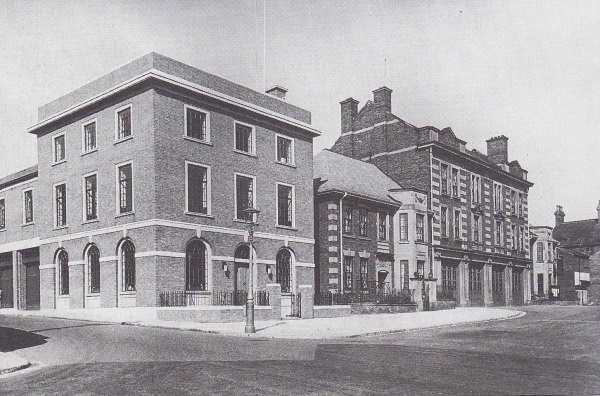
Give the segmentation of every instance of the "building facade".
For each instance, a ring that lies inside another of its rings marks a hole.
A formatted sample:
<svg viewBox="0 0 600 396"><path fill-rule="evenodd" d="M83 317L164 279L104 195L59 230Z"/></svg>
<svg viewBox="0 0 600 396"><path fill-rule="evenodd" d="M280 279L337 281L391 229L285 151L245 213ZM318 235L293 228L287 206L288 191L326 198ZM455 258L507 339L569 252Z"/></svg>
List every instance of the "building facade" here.
<svg viewBox="0 0 600 396"><path fill-rule="evenodd" d="M527 173L518 162L508 160L507 137L499 136L488 140L487 155L465 147L466 143L458 138L449 127L441 130L430 126L417 128L391 113L391 90L385 86L374 91L374 98L358 110L358 101L350 98L341 102L341 134L331 150L344 155L374 164L402 187L426 192L428 209L423 243L428 245L429 253L425 271L433 274L432 290L439 296L454 298L461 305L519 305L530 301L528 213L528 190L533 184L527 180Z"/></svg>
<svg viewBox="0 0 600 396"><path fill-rule="evenodd" d="M221 290L247 290L249 275L259 291L271 283L279 283L284 293L296 292L299 285L312 285L314 280L314 241L312 191L312 141L319 133L310 126L311 113L283 101L284 90L277 87L268 96L155 53L151 53L40 108L38 123L28 130L38 138L38 167L33 189L33 215L30 234L22 235L28 226L7 218L5 234L11 236L0 244L4 264L10 255L13 269L20 259L13 253L22 247L9 239L28 240L36 248L40 290L39 305L44 308L156 306L160 291L173 290L207 294ZM250 220L258 221L254 253L257 263L253 275L249 274L248 224ZM27 202L27 196L17 201L6 193L6 207ZM12 195L26 194L27 183L10 190ZM259 208L261 213L253 219L245 212L246 208ZM19 296L28 293L19 287L12 293Z"/></svg>
<svg viewBox="0 0 600 396"><path fill-rule="evenodd" d="M532 267L532 297L541 299L558 297L557 291L553 290L553 286L557 286L557 279L555 251L558 243L552 237L552 227L544 226L530 226L531 245Z"/></svg>

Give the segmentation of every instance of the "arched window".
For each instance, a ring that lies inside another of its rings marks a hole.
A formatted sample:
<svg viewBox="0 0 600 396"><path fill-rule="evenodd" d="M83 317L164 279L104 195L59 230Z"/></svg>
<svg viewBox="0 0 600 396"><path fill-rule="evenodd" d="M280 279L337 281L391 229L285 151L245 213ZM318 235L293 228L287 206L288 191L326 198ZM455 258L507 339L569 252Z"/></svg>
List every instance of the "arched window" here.
<svg viewBox="0 0 600 396"><path fill-rule="evenodd" d="M236 249L234 257L236 260L234 261L243 260L249 260L250 253L250 249L248 245L241 245Z"/></svg>
<svg viewBox="0 0 600 396"><path fill-rule="evenodd" d="M207 251L205 245L200 240L195 240L189 244L186 250L186 291L206 291L208 286L207 283L208 276L207 275Z"/></svg>
<svg viewBox="0 0 600 396"><path fill-rule="evenodd" d="M59 282L58 287L60 295L69 295L69 272L68 253L63 250L59 252L57 257L59 272Z"/></svg>
<svg viewBox="0 0 600 396"><path fill-rule="evenodd" d="M100 254L99 249L95 246L91 246L87 252L87 260L88 282L88 293L100 293Z"/></svg>
<svg viewBox="0 0 600 396"><path fill-rule="evenodd" d="M284 249L277 254L276 261L276 283L280 283L282 292L290 292L291 280L291 255L289 251Z"/></svg>
<svg viewBox="0 0 600 396"><path fill-rule="evenodd" d="M136 291L136 278L135 255L135 246L130 240L126 240L121 247L121 259L122 271L123 283L122 287L123 291Z"/></svg>

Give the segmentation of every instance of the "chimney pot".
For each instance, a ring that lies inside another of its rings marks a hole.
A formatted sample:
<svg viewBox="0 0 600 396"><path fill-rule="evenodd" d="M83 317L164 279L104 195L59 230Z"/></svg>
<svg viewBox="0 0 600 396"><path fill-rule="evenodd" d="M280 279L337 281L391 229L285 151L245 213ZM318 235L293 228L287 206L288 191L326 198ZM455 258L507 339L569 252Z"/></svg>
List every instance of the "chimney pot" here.
<svg viewBox="0 0 600 396"><path fill-rule="evenodd" d="M565 214L563 210L562 206L558 205L556 207L556 211L554 212L555 218L555 225L557 226L560 224L564 223Z"/></svg>
<svg viewBox="0 0 600 396"><path fill-rule="evenodd" d="M272 96L274 96L282 100L285 100L285 96L288 91L286 88L276 85L266 90L266 93Z"/></svg>
<svg viewBox="0 0 600 396"><path fill-rule="evenodd" d="M350 97L344 101L340 102L341 108L341 133L343 134L352 131L353 127L353 121L356 116L358 112L358 101Z"/></svg>
<svg viewBox="0 0 600 396"><path fill-rule="evenodd" d="M496 164L504 164L508 163L508 147L507 143L508 139L505 135L500 135L487 140L487 155L490 160Z"/></svg>

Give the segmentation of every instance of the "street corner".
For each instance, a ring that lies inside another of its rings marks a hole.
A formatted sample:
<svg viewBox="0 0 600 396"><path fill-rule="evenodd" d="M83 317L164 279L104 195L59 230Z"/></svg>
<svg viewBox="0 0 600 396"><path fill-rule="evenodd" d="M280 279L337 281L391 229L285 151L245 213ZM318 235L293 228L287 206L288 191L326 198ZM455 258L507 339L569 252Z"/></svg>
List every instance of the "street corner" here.
<svg viewBox="0 0 600 396"><path fill-rule="evenodd" d="M11 373L30 367L31 363L27 360L13 353L9 352L0 352L0 376Z"/></svg>

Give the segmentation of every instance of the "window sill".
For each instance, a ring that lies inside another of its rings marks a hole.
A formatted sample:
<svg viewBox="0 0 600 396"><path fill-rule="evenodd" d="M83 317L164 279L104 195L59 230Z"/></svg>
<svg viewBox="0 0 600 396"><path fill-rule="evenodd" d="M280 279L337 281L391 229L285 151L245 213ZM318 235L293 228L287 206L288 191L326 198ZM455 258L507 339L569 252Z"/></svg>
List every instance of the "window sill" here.
<svg viewBox="0 0 600 396"><path fill-rule="evenodd" d="M428 245L428 242L424 241L415 241L415 244L420 245Z"/></svg>
<svg viewBox="0 0 600 396"><path fill-rule="evenodd" d="M115 140L114 144L116 145L117 144L128 141L133 139L133 135L130 135L121 139Z"/></svg>
<svg viewBox="0 0 600 396"><path fill-rule="evenodd" d="M294 163L290 163L279 161L276 160L275 163L278 164L292 168L297 168L297 167Z"/></svg>
<svg viewBox="0 0 600 396"><path fill-rule="evenodd" d="M358 235L344 234L343 237L348 238L349 238L366 241L371 241L372 239L367 236Z"/></svg>
<svg viewBox="0 0 600 396"><path fill-rule="evenodd" d="M100 298L100 292L95 292L97 293L88 293L84 296L87 298Z"/></svg>
<svg viewBox="0 0 600 396"><path fill-rule="evenodd" d="M0 232L4 232L8 230L6 228L2 228L1 230L0 228Z"/></svg>
<svg viewBox="0 0 600 396"><path fill-rule="evenodd" d="M83 224L87 224L98 223L99 221L99 220L97 217L96 219L86 220L82 222L82 226Z"/></svg>
<svg viewBox="0 0 600 396"><path fill-rule="evenodd" d="M52 166L54 166L64 163L68 162L66 161L68 160L65 159L55 162L52 163Z"/></svg>
<svg viewBox="0 0 600 396"><path fill-rule="evenodd" d="M245 224L247 225L251 223L251 221L247 220L234 218L233 221L237 223ZM254 224L257 225L259 224Z"/></svg>
<svg viewBox="0 0 600 396"><path fill-rule="evenodd" d="M98 148L93 148L95 149L92 149L88 151L83 152L82 151L81 156L83 156L94 153L98 151Z"/></svg>
<svg viewBox="0 0 600 396"><path fill-rule="evenodd" d="M408 244L411 242L408 240L399 240L399 244Z"/></svg>
<svg viewBox="0 0 600 396"><path fill-rule="evenodd" d="M53 229L54 231L66 229L70 228L69 227L68 225L63 225L65 226L61 226L55 227Z"/></svg>
<svg viewBox="0 0 600 396"><path fill-rule="evenodd" d="M298 231L298 228L293 226L289 226L276 224L275 227L281 229L296 231Z"/></svg>
<svg viewBox="0 0 600 396"><path fill-rule="evenodd" d="M202 140L197 138L190 137L190 136L185 135L182 137L186 140L202 144L210 146L214 146L213 145L210 141L206 140Z"/></svg>
<svg viewBox="0 0 600 396"><path fill-rule="evenodd" d="M33 222L29 222L31 223L26 223L22 224L22 227L25 227L35 225L35 223Z"/></svg>
<svg viewBox="0 0 600 396"><path fill-rule="evenodd" d="M134 211L130 211L130 212L119 213L115 215L115 218L126 217L124 216L134 215L135 213Z"/></svg>
<svg viewBox="0 0 600 396"><path fill-rule="evenodd" d="M120 291L119 294L121 296L134 296L136 293L135 289L134 291Z"/></svg>
<svg viewBox="0 0 600 396"><path fill-rule="evenodd" d="M210 214L206 214L193 212L185 211L184 214L190 216L203 218L214 219L214 216Z"/></svg>
<svg viewBox="0 0 600 396"><path fill-rule="evenodd" d="M69 295L68 294L62 294L64 295L59 295L58 294L57 299L68 299L69 297Z"/></svg>
<svg viewBox="0 0 600 396"><path fill-rule="evenodd" d="M236 153L244 155L255 158L259 158L258 157L255 153L247 152L241 150L235 149L233 149L233 152Z"/></svg>

